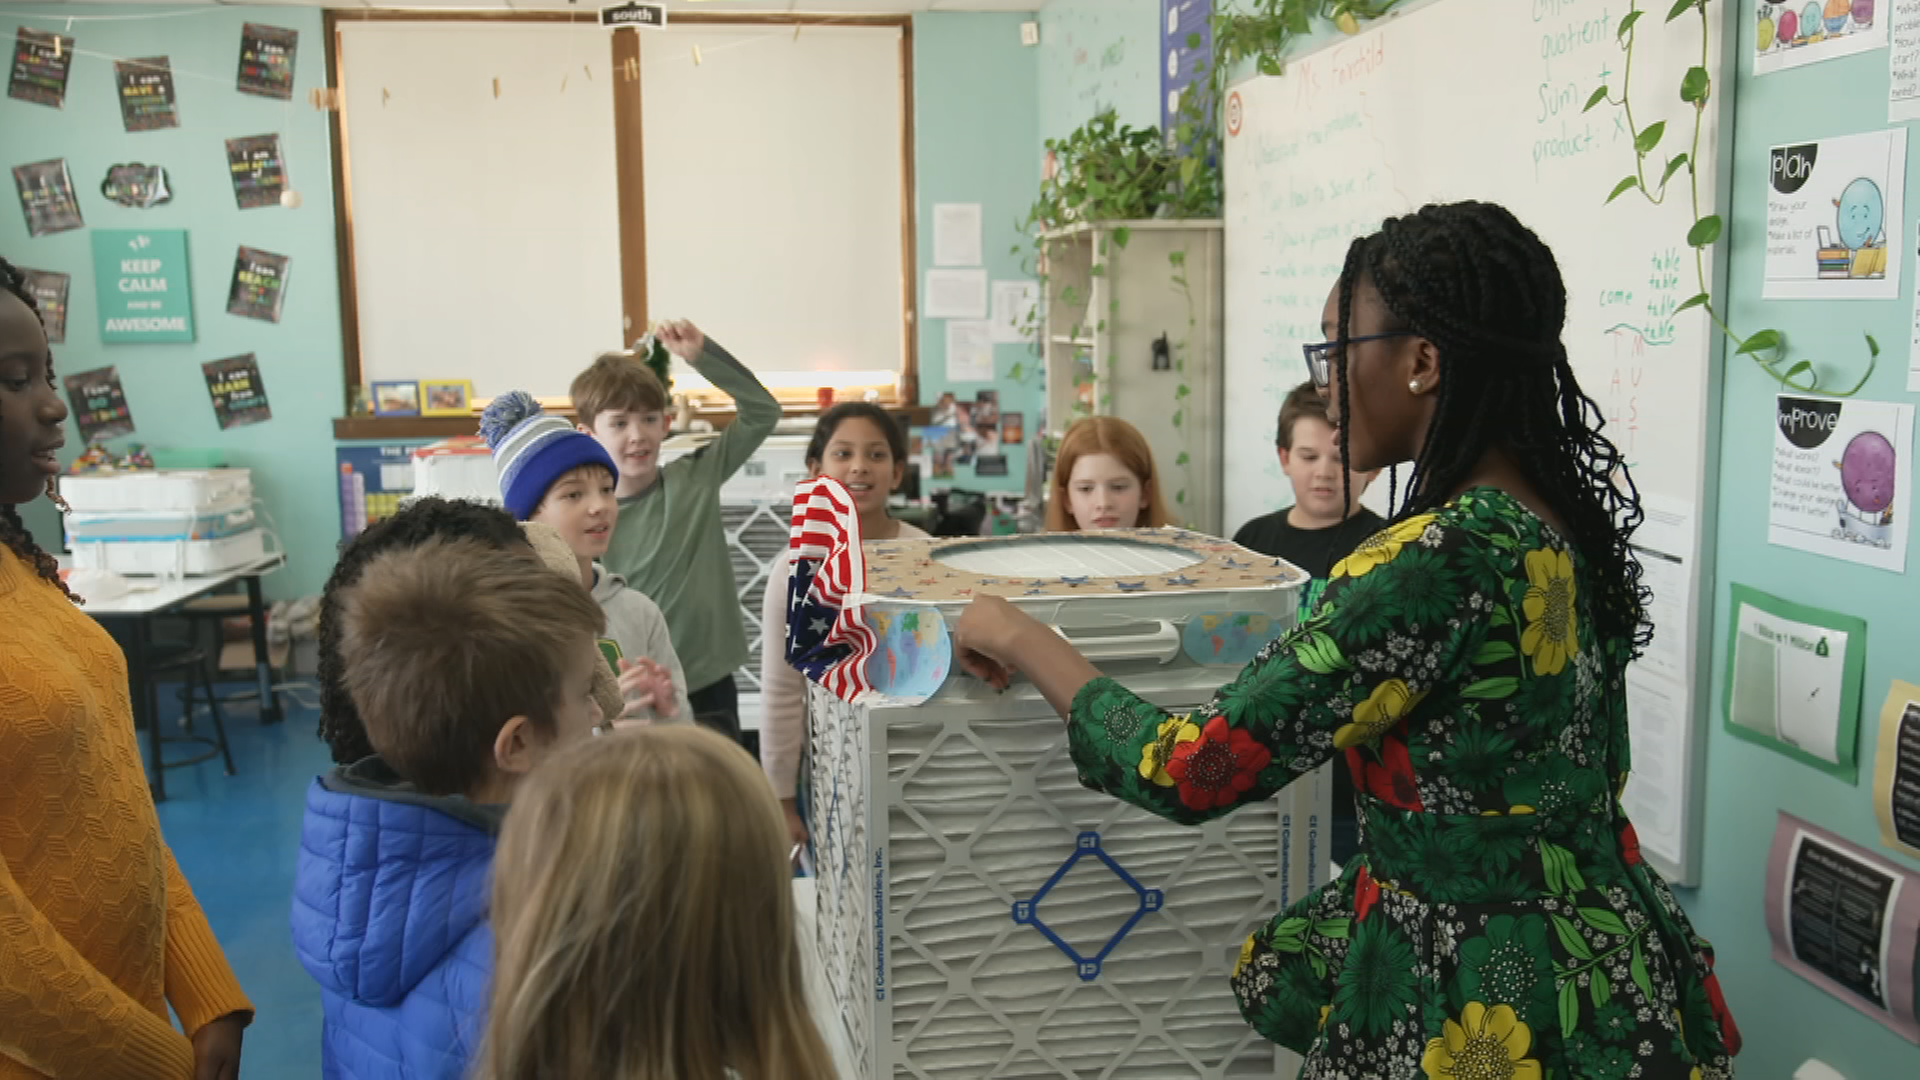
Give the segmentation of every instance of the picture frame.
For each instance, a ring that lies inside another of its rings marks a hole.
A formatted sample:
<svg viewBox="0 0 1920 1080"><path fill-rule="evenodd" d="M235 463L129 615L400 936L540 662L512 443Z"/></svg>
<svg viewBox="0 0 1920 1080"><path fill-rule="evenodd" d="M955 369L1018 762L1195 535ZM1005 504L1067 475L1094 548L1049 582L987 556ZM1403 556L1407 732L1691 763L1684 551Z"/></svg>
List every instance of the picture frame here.
<svg viewBox="0 0 1920 1080"><path fill-rule="evenodd" d="M370 399L374 416L379 417L415 417L421 415L420 383L416 381L376 381L370 385Z"/></svg>
<svg viewBox="0 0 1920 1080"><path fill-rule="evenodd" d="M468 380L422 380L419 384L419 415L427 417L456 417L469 415L472 395L472 383Z"/></svg>

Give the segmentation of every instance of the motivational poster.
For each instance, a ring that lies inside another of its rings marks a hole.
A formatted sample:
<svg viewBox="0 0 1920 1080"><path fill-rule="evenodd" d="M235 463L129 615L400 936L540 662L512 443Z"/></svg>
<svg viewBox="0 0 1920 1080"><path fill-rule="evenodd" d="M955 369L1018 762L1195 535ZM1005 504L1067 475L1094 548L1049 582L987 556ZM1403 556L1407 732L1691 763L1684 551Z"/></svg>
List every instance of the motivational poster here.
<svg viewBox="0 0 1920 1080"><path fill-rule="evenodd" d="M135 429L116 367L107 367L65 376L63 381L71 407L71 414L84 442L90 443L132 433Z"/></svg>
<svg viewBox="0 0 1920 1080"><path fill-rule="evenodd" d="M208 362L201 364L220 430L258 423L271 419L271 410L254 353Z"/></svg>
<svg viewBox="0 0 1920 1080"><path fill-rule="evenodd" d="M187 342L195 340L185 230L93 230L92 237L96 288L102 341L109 344Z"/></svg>
<svg viewBox="0 0 1920 1080"><path fill-rule="evenodd" d="M114 68L124 129L130 133L179 127L175 90L168 58L163 56L114 62Z"/></svg>
<svg viewBox="0 0 1920 1080"><path fill-rule="evenodd" d="M230 314L275 323L280 321L290 261L288 257L241 245L238 250L229 295L227 310Z"/></svg>
<svg viewBox="0 0 1920 1080"><path fill-rule="evenodd" d="M57 33L37 31L22 27L18 30L8 86L8 96L14 99L57 108L62 108L71 69L74 38Z"/></svg>
<svg viewBox="0 0 1920 1080"><path fill-rule="evenodd" d="M278 134L270 134L225 140L233 188L239 208L246 209L279 205L286 183L282 154Z"/></svg>
<svg viewBox="0 0 1920 1080"><path fill-rule="evenodd" d="M1914 407L1907 404L1779 394L1776 399L1768 542L1898 573L1905 571L1911 499Z"/></svg>
<svg viewBox="0 0 1920 1080"><path fill-rule="evenodd" d="M242 29L237 84L240 92L286 101L292 98L296 50L298 35L297 31L247 22Z"/></svg>
<svg viewBox="0 0 1920 1080"><path fill-rule="evenodd" d="M27 292L33 297L50 344L62 344L65 340L71 276L67 273L19 267Z"/></svg>
<svg viewBox="0 0 1920 1080"><path fill-rule="evenodd" d="M35 237L81 228L84 224L65 159L54 159L41 162L13 167L12 172L29 235Z"/></svg>

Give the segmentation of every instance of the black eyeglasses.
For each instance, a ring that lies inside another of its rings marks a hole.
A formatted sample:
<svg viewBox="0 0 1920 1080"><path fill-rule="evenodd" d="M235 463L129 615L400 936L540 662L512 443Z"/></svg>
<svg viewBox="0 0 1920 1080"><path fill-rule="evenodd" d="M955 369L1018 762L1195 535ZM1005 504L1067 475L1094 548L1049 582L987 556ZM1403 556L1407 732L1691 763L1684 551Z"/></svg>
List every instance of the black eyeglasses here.
<svg viewBox="0 0 1920 1080"><path fill-rule="evenodd" d="M1302 348L1313 384L1318 389L1324 390L1329 386L1331 359L1340 347L1340 342L1329 341L1317 343L1302 344ZM1418 335L1413 331L1402 330L1385 332L1348 338L1347 345Z"/></svg>

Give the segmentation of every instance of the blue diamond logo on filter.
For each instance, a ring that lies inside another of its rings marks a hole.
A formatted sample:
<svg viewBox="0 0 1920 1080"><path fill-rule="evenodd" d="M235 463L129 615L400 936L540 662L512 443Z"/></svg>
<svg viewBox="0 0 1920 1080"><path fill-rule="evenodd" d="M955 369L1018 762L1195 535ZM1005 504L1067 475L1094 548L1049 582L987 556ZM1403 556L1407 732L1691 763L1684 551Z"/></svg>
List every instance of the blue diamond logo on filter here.
<svg viewBox="0 0 1920 1080"><path fill-rule="evenodd" d="M1144 888L1100 846L1100 837L1097 832L1089 831L1078 834L1074 852L1030 898L1012 904L1012 917L1017 924L1031 926L1037 930L1074 963L1079 978L1084 982L1097 979L1104 961L1144 916L1162 908L1164 900L1161 890ZM1096 858L1128 889L1138 896L1138 905L1129 917L1092 957L1083 956L1044 922L1040 910L1042 902L1050 890L1064 878L1081 859L1088 857Z"/></svg>

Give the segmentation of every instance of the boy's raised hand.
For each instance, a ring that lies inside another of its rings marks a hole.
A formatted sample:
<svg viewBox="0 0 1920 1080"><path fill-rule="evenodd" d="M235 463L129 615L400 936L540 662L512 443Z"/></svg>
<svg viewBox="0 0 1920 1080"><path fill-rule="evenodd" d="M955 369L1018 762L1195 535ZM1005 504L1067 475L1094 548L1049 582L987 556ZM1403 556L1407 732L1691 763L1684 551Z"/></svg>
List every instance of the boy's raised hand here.
<svg viewBox="0 0 1920 1080"><path fill-rule="evenodd" d="M656 327L655 336L672 354L689 363L699 356L705 345L705 335L689 320L669 320L661 323Z"/></svg>

